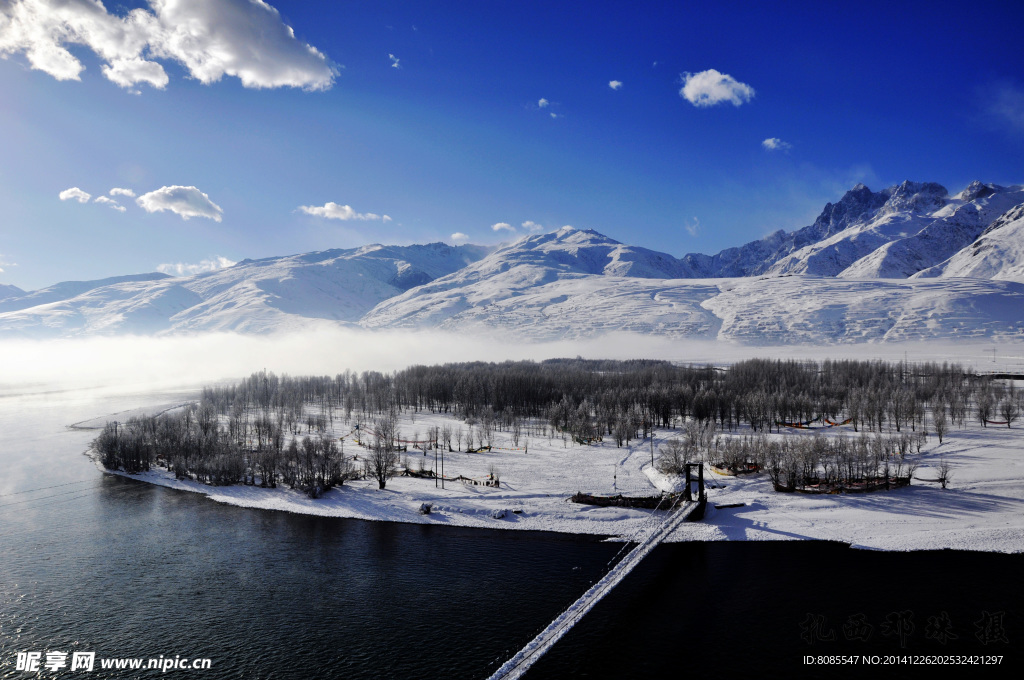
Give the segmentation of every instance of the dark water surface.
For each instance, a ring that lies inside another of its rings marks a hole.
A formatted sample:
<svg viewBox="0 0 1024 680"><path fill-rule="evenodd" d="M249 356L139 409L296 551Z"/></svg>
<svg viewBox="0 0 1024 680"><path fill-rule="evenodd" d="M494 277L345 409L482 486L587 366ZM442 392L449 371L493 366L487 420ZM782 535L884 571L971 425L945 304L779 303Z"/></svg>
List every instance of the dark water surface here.
<svg viewBox="0 0 1024 680"><path fill-rule="evenodd" d="M14 669L17 651L93 651L99 657L209 657L213 666L207 671L170 671L167 676L205 678L484 678L596 579L620 547L591 537L381 523L310 517L220 505L199 496L100 474L80 453L94 433L66 430L63 424L135 405L141 398L59 394L0 398L0 541L0 678L34 677ZM679 544L660 547L529 673L533 678L617 678L696 674L717 677L826 677L907 674L907 668L820 668L803 666L803 655L1002 654L1004 666L974 671L998 677L1017 667L1024 638L1023 556L974 553L877 553L820 542ZM66 671L41 677L160 677L160 671ZM987 620L988 644L974 635ZM24 494L18 492L58 484L65 485ZM959 636L939 642L942 631Z"/></svg>

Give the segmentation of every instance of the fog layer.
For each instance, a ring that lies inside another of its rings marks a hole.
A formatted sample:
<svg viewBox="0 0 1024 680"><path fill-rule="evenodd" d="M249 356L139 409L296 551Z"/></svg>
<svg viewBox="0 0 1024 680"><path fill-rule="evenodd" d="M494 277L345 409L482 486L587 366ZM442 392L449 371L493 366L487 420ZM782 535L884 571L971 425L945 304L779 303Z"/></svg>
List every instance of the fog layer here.
<svg viewBox="0 0 1024 680"><path fill-rule="evenodd" d="M751 356L803 359L851 358L923 361L958 361L983 370L1024 370L1024 345L926 343L844 345L823 347L801 346L752 347L720 342L671 340L666 338L620 333L584 340L567 340L534 344L434 331L387 332L352 329L330 329L311 332L259 336L224 333L159 337L124 336L45 340L9 340L0 342L0 386L3 390L90 387L110 387L135 390L193 385L237 379L263 369L277 373L331 375L348 370L395 370L411 365L466 361L539 360L556 357L665 359L678 362L723 364Z"/></svg>

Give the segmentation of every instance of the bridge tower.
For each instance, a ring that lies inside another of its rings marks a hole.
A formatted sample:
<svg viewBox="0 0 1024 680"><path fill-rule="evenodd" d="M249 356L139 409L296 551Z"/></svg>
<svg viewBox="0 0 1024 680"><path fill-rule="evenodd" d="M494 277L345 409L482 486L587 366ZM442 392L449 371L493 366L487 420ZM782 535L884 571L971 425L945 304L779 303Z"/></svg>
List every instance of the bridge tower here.
<svg viewBox="0 0 1024 680"><path fill-rule="evenodd" d="M706 507L707 498L706 495L703 474L703 464L687 462L685 465L685 488L683 492L683 500L690 502L694 501L692 484L696 481L698 487L697 506L688 518L688 521L698 521L703 518ZM696 473L695 478L692 471L695 467Z"/></svg>

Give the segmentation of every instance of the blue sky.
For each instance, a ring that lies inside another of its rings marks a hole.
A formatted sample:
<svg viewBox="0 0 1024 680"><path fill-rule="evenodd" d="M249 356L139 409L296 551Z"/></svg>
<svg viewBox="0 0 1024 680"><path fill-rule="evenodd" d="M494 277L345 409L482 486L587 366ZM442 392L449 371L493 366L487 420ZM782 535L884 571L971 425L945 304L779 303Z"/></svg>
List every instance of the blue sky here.
<svg viewBox="0 0 1024 680"><path fill-rule="evenodd" d="M1018 36L1024 25L1021 3L791 3L623 3L499 2L269 2L277 12L247 0L161 0L127 3L76 0L59 11L48 0L0 0L0 280L29 290L61 281L151 271L162 265L197 265L372 243L454 242L497 242L535 229L592 228L622 241L672 253L716 252L780 229L799 228L858 181L877 189L908 179L939 182L955 193L973 179L1004 184L1024 183L1024 76ZM157 25L174 28L179 39L155 38ZM692 102L681 94L690 73ZM115 186L135 194L109 195Z"/></svg>

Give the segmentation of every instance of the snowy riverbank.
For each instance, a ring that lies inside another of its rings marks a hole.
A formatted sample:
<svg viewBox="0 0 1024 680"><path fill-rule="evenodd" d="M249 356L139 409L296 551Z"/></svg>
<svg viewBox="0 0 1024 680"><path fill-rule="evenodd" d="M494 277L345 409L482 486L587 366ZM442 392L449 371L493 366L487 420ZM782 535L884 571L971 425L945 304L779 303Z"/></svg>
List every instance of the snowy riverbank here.
<svg viewBox="0 0 1024 680"><path fill-rule="evenodd" d="M725 477L705 470L710 501L704 521L684 524L667 539L671 541L761 540L837 540L862 548L886 550L952 549L1024 553L1024 429L967 424L963 429L953 428L941 445L932 436L920 454L920 467L910 488L866 494L813 496L775 493L766 474ZM501 488L473 486L450 480L439 490L431 478L395 477L381 491L374 480L353 480L315 500L288 488L266 489L253 486L212 487L198 482L177 480L163 469L128 476L162 486L205 494L212 500L244 507L355 519L520 530L536 530L630 537L653 527L651 511L625 508L604 508L570 503L567 498L578 491L596 494L654 495L669 482L647 472L651 463L650 439L619 448L610 442L587 446L556 438L530 438L528 452L505 441L505 433L497 433L496 450L485 453L447 453L445 460L445 475L484 478L494 469L501 478ZM433 425L460 424L441 415L406 417L401 424L402 433L424 432ZM940 457L952 464L952 482L946 491L931 480ZM408 452L408 467L434 469L434 453ZM659 429L655 436L655 448L678 431ZM365 451L348 441L345 453L358 455ZM344 435L350 429L338 423L336 435ZM432 505L431 514L419 513L424 503ZM794 432L783 436L810 436L809 432ZM742 507L715 509L715 505L738 505Z"/></svg>

